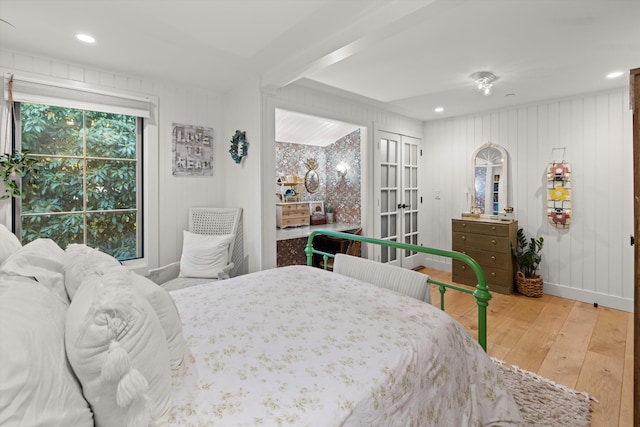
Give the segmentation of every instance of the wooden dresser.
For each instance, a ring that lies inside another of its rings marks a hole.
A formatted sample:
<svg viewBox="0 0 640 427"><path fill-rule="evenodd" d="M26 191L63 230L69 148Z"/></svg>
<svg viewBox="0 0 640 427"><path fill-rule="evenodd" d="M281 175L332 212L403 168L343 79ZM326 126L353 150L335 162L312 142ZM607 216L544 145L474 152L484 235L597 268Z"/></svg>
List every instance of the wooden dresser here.
<svg viewBox="0 0 640 427"><path fill-rule="evenodd" d="M282 228L310 225L310 217L309 202L301 202L297 203L276 203L276 213L277 227Z"/></svg>
<svg viewBox="0 0 640 427"><path fill-rule="evenodd" d="M483 219L465 219L452 219L452 250L467 254L478 262L484 271L490 291L506 294L511 294L514 288L515 270L511 248L517 246L517 231L518 225L517 221L506 221ZM453 260L452 281L470 285L477 285L475 274L465 263Z"/></svg>

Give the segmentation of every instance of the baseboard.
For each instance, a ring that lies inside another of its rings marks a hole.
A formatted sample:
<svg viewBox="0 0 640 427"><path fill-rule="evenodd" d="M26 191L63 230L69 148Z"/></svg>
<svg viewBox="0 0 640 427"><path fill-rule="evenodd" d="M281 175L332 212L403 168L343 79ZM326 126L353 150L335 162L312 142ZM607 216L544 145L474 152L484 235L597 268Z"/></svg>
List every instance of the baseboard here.
<svg viewBox="0 0 640 427"><path fill-rule="evenodd" d="M587 291L579 289L570 288L565 286L544 282L544 293L551 295L574 300L590 304L594 304L619 310L633 313L634 309L633 299L629 299L615 296L607 295L591 291Z"/></svg>
<svg viewBox="0 0 640 427"><path fill-rule="evenodd" d="M452 267L451 262L450 260L444 261L445 260L431 259L425 257L424 262L424 266L430 268L436 269L441 271L450 272L452 271Z"/></svg>
<svg viewBox="0 0 640 427"><path fill-rule="evenodd" d="M547 294L590 304L594 304L619 310L629 312L634 312L634 302L632 298L624 298L591 291L587 291L580 289L571 288L566 286L545 282L544 285L544 293ZM448 272L452 271L451 262L437 259L431 259L425 256L424 263L426 267Z"/></svg>

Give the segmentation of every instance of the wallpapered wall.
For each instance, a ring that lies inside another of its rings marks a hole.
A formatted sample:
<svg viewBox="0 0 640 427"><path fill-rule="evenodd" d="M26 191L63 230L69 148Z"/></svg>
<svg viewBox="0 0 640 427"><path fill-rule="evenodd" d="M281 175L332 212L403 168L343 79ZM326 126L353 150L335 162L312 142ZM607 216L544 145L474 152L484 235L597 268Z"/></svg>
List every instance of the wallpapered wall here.
<svg viewBox="0 0 640 427"><path fill-rule="evenodd" d="M339 222L357 224L361 224L361 134L359 129L325 147L301 144L285 143L276 142L276 179L283 174L290 174L303 177L308 170L304 162L309 158L315 158L318 162L318 172L320 179L320 186L317 192L310 194L303 185L299 186L300 191L298 195L300 201L323 201L325 205L334 207L335 221ZM277 241L277 266L306 264L306 257L303 251L307 241L306 237L286 240ZM336 171L336 166L340 163L347 164L348 172L344 178L338 177Z"/></svg>
<svg viewBox="0 0 640 427"><path fill-rule="evenodd" d="M300 191L298 195L300 201L324 201L325 207L329 205L334 207L336 222L359 224L361 220L361 153L360 149L361 137L360 129L350 134L325 147L300 144L276 142L276 162L275 181L282 174L292 174L303 178L308 169L304 162L310 158L315 158L319 165L317 170L320 177L320 186L318 191L312 194L308 193L303 185L299 186ZM336 166L340 163L345 163L348 168L347 175L343 178L337 177Z"/></svg>

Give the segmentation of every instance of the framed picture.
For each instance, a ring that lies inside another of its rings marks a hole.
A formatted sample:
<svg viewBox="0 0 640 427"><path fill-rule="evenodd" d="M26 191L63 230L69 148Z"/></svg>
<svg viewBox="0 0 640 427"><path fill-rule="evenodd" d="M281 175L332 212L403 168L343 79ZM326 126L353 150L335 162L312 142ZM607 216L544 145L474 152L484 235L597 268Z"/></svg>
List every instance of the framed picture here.
<svg viewBox="0 0 640 427"><path fill-rule="evenodd" d="M325 213L324 208L324 202L322 201L310 201L309 204L310 214L311 216L319 214L323 214Z"/></svg>
<svg viewBox="0 0 640 427"><path fill-rule="evenodd" d="M172 123L172 172L174 176L188 176L193 175L212 176L213 168L213 128L183 124Z"/></svg>

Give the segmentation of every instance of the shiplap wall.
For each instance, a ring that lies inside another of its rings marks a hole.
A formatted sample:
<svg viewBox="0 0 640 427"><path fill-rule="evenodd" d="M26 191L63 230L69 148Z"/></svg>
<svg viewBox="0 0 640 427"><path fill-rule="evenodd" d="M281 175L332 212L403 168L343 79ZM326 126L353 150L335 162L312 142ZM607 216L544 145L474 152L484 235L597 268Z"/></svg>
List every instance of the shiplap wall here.
<svg viewBox="0 0 640 427"><path fill-rule="evenodd" d="M515 209L519 224L529 235L544 236L545 244L540 272L545 280L545 292L586 302L633 311L633 250L629 242L633 229L633 166L631 114L627 87L611 92L590 94L506 110L428 122L424 126L425 144L423 187L427 197L421 215L426 246L451 248L450 219L469 209L470 201L466 193L473 181L471 159L474 150L485 142L501 144L509 152L509 202ZM566 159L572 166L573 223L568 230L559 230L548 224L545 214L546 202L546 168L551 158L552 148L566 147ZM429 263L440 268L451 268L432 258ZM434 198L436 190L441 192L440 201Z"/></svg>
<svg viewBox="0 0 640 427"><path fill-rule="evenodd" d="M103 70L93 69L82 65L70 64L47 58L22 53L0 50L0 69L3 75L7 72L18 74L23 73L90 84L94 87L141 93L157 97L158 136L151 142L149 152L144 155L153 158L155 173L150 178L158 183L159 189L150 208L152 228L147 231L154 237L153 245L158 248L157 264L162 265L179 259L182 242L182 230L187 228L188 223L187 210L188 206L218 206L224 204L225 183L223 169L227 147L222 134L223 113L221 96L199 88L178 86L169 82L150 81ZM214 177L173 177L171 170L171 123L184 123L214 128ZM7 201L0 201L0 212L8 212ZM1 124L3 132L6 124ZM4 215L3 223L7 221Z"/></svg>
<svg viewBox="0 0 640 427"><path fill-rule="evenodd" d="M221 206L231 204L246 208L245 246L249 254L249 272L275 265L275 211L272 207L272 176L275 165L275 107L360 124L366 131L363 168L363 181L372 192L374 128L421 137L424 131L424 149L422 177L421 240L427 246L451 248L450 219L469 209L469 200L466 193L471 184L471 155L478 146L489 141L503 145L510 154L510 181L509 198L516 211L519 222L529 233L544 236L546 240L541 271L545 279L546 292L631 311L633 295L633 253L628 241L633 225L631 121L626 88L611 92L587 95L506 110L426 123L423 128L419 122L385 110L380 106L298 84L290 85L273 93L261 94L255 81L233 93L242 95L234 101L198 88L147 80L26 54L0 50L0 68L2 72L24 72L88 83L94 86L149 94L158 97L158 137L151 154L158 162L157 178L160 190L150 213L156 217L157 236L159 266L180 258L183 229L187 228L187 207L200 205ZM214 177L173 177L171 173L171 123L185 123L212 127L215 131ZM560 231L548 225L544 216L545 196L545 170L553 147L567 147L567 160L572 163L574 220L570 230ZM230 165L227 141L235 129L248 127L252 144L244 166ZM238 187L263 188L258 198L253 191L237 192ZM367 197L366 211L372 212L374 197ZM0 213L7 213L7 204L0 201ZM426 260L428 264L447 269L435 260ZM228 124L224 117L225 105L231 118ZM372 223L364 211L362 220ZM435 200L435 191L440 191L440 200Z"/></svg>

